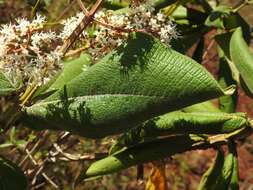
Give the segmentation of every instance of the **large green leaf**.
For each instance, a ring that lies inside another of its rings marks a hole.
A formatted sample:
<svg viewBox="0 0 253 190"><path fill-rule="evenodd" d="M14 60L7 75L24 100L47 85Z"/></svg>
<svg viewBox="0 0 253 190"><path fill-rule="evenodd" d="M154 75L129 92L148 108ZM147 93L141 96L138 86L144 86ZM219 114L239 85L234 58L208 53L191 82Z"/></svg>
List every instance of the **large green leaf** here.
<svg viewBox="0 0 253 190"><path fill-rule="evenodd" d="M119 133L124 132L150 118L200 102L224 95L230 91L224 92L219 85L214 79L203 67L193 60L171 49L163 44L157 39L149 35L141 33L133 33L126 43L111 53L67 84L60 90L45 100L30 107L26 108L26 113L22 119L29 125L41 128L49 128L72 131L84 136L96 138Z"/></svg>
<svg viewBox="0 0 253 190"><path fill-rule="evenodd" d="M161 159L172 155L177 153L181 153L190 150L194 150L200 147L199 146L198 143L204 139L198 138L192 138L189 136L173 136L166 138L162 139L158 139L154 141L146 143L142 143L130 148L125 149L98 161L94 162L88 169L81 174L80 179L85 179L99 176L108 174L122 170L135 165Z"/></svg>
<svg viewBox="0 0 253 190"><path fill-rule="evenodd" d="M17 90L17 85L13 83L11 79L5 75L1 70L0 73L0 96L5 96Z"/></svg>
<svg viewBox="0 0 253 190"><path fill-rule="evenodd" d="M239 129L249 126L249 122L244 113L228 114L220 112L216 113L208 113L202 112L186 113L177 111L170 113L164 115L150 120L144 123L144 125L136 128L131 129L130 131L124 134L119 138L111 149L110 153L115 152L124 147L129 147L145 141L149 141L157 137L161 136L181 134L219 134L230 133Z"/></svg>
<svg viewBox="0 0 253 190"><path fill-rule="evenodd" d="M237 28L233 34L230 43L230 52L231 58L236 67L239 71L240 74L245 82L251 93L253 93L253 76L252 78L253 70L253 53L250 51L248 46L243 37L243 36L241 28Z"/></svg>
<svg viewBox="0 0 253 190"><path fill-rule="evenodd" d="M0 156L0 189L3 190L27 190L28 188L28 186L26 178L23 173L15 164L8 160Z"/></svg>

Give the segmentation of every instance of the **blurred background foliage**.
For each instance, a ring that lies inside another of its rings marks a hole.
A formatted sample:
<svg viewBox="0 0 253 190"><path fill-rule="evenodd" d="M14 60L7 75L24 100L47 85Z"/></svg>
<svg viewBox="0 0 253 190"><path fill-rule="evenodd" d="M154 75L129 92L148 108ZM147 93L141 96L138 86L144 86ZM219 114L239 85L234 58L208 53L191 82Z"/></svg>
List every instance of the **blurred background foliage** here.
<svg viewBox="0 0 253 190"><path fill-rule="evenodd" d="M50 131L44 131L40 132L32 131L22 126L16 126L5 133L1 133L0 138L0 154L4 155L19 165L26 174L30 183L30 189L39 189L43 190L60 189L67 190L72 189L73 182L83 168L87 167L93 160L102 157L101 153L106 152L113 140L113 137L101 140L91 140L72 135ZM215 155L214 150L185 152L186 154L176 155L166 160L166 174L168 186L170 190L189 190L196 189L202 175L210 165ZM133 167L127 170L95 180L84 182L75 189L114 190L133 190L144 189L145 185L144 181L147 180L151 166L147 163L144 168L144 176L142 176L141 167ZM60 20L68 17L80 11L79 6L74 1L68 0L47 0L39 2L38 11L47 16L49 22L56 23ZM33 7L37 1L35 0L0 0L0 24L15 22L15 18L20 17L31 17ZM240 164L240 180L241 190L248 190L253 189L253 135L239 146ZM208 50L207 55L202 61L207 69L216 76L218 71L218 57L216 53L215 46ZM239 102L236 110L249 113L253 118L253 102L240 90ZM240 10L240 13L251 26L253 26L253 6L246 6ZM215 0L225 5L237 6L240 0ZM206 51L212 38L212 32L205 36L205 41L204 46ZM74 160L70 160L64 155L66 152L71 155L76 155L78 159ZM62 154L54 145L56 141L61 146ZM93 1L85 0L84 2L87 7L91 5ZM191 50L187 53L191 56ZM65 134L69 138L63 138ZM0 105L3 106L0 99Z"/></svg>

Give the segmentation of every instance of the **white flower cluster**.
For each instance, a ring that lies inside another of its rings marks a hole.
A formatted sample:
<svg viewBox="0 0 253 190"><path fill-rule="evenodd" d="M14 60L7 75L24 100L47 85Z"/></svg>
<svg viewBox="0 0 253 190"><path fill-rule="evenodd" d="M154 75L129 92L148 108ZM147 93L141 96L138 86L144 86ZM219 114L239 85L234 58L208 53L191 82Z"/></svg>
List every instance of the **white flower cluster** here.
<svg viewBox="0 0 253 190"><path fill-rule="evenodd" d="M85 16L82 12L80 12L78 13L74 16L62 21L61 24L65 26L64 27L62 31L59 36L60 36L61 39L66 40L76 28L80 23ZM83 35L86 35L86 33L84 30Z"/></svg>
<svg viewBox="0 0 253 190"><path fill-rule="evenodd" d="M60 58L56 50L54 45L57 42L58 38L55 32L49 31L46 32L42 30L46 21L44 16L37 15L34 20L30 21L24 18L17 19L15 24L13 23L0 26L0 69L6 74L18 76L24 84L32 82L40 83L44 83L62 67L59 63Z"/></svg>
<svg viewBox="0 0 253 190"><path fill-rule="evenodd" d="M90 46L89 53L95 55L92 57L98 57L103 55L107 53L112 49L120 45L127 37L130 32L138 31L143 32L149 33L161 39L161 41L169 45L172 38L176 38L178 35L175 28L175 25L169 20L166 17L163 13L159 13L155 14L153 8L143 6L139 6L126 13L115 13L109 10L105 11L100 11L95 14L95 19L96 27L92 35L88 36L89 35L85 32L81 35L88 38ZM62 32L63 38L67 38L85 16L83 13L78 13L77 15L66 20L61 23L64 24L64 28Z"/></svg>
<svg viewBox="0 0 253 190"><path fill-rule="evenodd" d="M86 16L82 13L79 13L75 16L62 21L63 29L58 33L53 32L44 28L46 21L45 17L38 15L31 21L23 18L17 19L15 23L8 24L0 26L0 70L7 74L21 78L24 85L30 84L32 82L38 84L43 84L49 80L62 66L60 62L62 54L60 51L60 47L71 35L76 28ZM128 36L130 32L139 31L149 33L161 39L164 43L169 44L170 40L177 37L177 33L173 24L162 13L154 14L154 9L140 6L125 13L116 13L112 11L100 11L95 14L94 19L95 26L90 27L89 32L83 31L82 35L78 39L79 43L76 43L75 49L79 45L83 46L84 41L88 46L87 51L96 59L102 56L121 44Z"/></svg>

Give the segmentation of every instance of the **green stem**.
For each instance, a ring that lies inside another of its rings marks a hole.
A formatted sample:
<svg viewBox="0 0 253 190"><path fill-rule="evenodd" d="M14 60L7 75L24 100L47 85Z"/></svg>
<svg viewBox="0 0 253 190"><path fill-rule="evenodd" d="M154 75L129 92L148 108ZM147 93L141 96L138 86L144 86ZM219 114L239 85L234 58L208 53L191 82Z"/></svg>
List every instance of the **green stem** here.
<svg viewBox="0 0 253 190"><path fill-rule="evenodd" d="M34 7L32 8L31 17L32 18L35 16L36 12L41 0L37 0L37 1Z"/></svg>
<svg viewBox="0 0 253 190"><path fill-rule="evenodd" d="M251 3L247 0L245 0L241 2L234 8L233 7L233 12L237 12L243 8L244 7L250 4Z"/></svg>

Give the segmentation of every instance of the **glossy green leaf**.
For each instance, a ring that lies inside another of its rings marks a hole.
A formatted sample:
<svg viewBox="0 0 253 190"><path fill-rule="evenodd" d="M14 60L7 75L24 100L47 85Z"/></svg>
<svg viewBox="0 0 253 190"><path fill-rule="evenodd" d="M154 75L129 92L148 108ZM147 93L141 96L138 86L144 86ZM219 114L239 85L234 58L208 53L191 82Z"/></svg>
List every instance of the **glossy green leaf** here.
<svg viewBox="0 0 253 190"><path fill-rule="evenodd" d="M83 136L96 138L123 132L153 117L191 105L200 102L227 94L231 93L233 89L224 92L213 78L203 67L193 60L175 51L161 43L159 40L149 35L141 33L133 33L126 43L111 53L67 84L60 90L45 100L25 109L27 114L22 118L28 125L38 127L43 129L50 128L71 131Z"/></svg>
<svg viewBox="0 0 253 190"><path fill-rule="evenodd" d="M251 93L253 93L253 79L252 75L253 71L253 54L249 49L249 48L243 37L241 28L237 28L233 34L230 43L230 52L231 58L232 60L239 72L245 82Z"/></svg>
<svg viewBox="0 0 253 190"><path fill-rule="evenodd" d="M130 147L144 141L149 141L159 136L173 135L178 134L217 134L230 133L239 129L249 126L248 120L245 114L241 113L232 114L220 113L222 112L215 113L193 112L195 113L173 112L147 121L144 125L132 129L128 132L122 135L116 142L111 149L111 153L115 152L125 147Z"/></svg>
<svg viewBox="0 0 253 190"><path fill-rule="evenodd" d="M91 177L95 177L108 174L122 170L135 165L152 161L157 160L173 155L177 153L181 153L188 150L193 150L200 147L198 145L194 146L193 145L201 141L201 139L194 139L188 136L175 136L161 139L146 143L143 143L138 145L118 152L105 158L95 162L85 171L81 174L80 179L86 179Z"/></svg>
<svg viewBox="0 0 253 190"><path fill-rule="evenodd" d="M2 157L0 157L0 189L3 190L27 190L28 188L28 184L26 178L23 173L15 164L8 160Z"/></svg>

